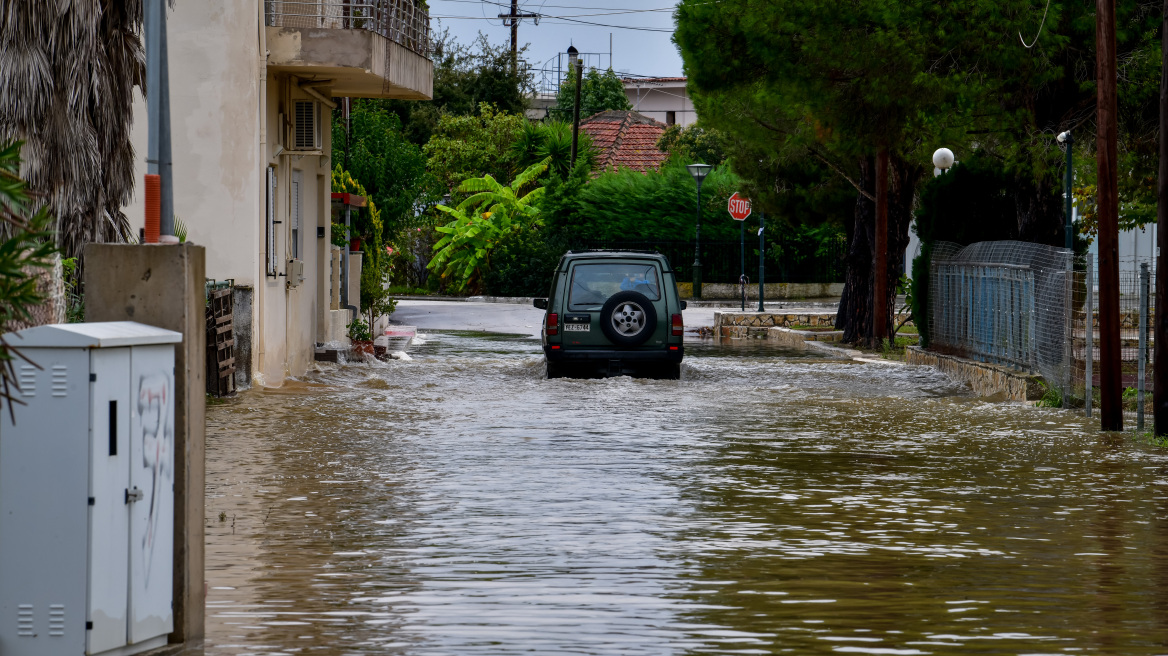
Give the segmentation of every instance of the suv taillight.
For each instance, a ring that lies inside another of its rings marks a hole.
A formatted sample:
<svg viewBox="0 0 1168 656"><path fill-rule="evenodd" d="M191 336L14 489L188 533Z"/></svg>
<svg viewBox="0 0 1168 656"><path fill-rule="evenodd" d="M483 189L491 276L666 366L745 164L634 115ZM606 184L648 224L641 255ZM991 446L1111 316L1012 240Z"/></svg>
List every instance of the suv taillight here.
<svg viewBox="0 0 1168 656"><path fill-rule="evenodd" d="M681 314L672 314L672 336L682 336L684 327L683 324L683 319Z"/></svg>
<svg viewBox="0 0 1168 656"><path fill-rule="evenodd" d="M546 321L546 335L558 335L558 313L548 313Z"/></svg>

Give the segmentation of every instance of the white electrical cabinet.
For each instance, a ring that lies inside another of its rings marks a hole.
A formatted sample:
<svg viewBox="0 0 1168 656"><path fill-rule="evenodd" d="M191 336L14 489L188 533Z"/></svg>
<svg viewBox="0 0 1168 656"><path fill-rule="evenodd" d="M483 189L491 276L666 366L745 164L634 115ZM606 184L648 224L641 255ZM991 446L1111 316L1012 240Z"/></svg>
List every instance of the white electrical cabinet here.
<svg viewBox="0 0 1168 656"><path fill-rule="evenodd" d="M17 403L0 411L0 656L127 655L163 646L173 628L172 596L174 497L174 344L181 342L182 334L132 322L45 325L8 334L3 338L24 356L13 361L19 390L10 389Z"/></svg>

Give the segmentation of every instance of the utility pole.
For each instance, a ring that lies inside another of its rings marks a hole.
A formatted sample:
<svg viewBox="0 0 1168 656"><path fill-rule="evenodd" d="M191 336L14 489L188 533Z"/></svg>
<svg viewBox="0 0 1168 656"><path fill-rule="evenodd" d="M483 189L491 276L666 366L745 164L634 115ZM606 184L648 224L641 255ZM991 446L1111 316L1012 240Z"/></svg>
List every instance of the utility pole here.
<svg viewBox="0 0 1168 656"><path fill-rule="evenodd" d="M143 5L146 46L148 137L146 191L146 207L147 243L177 243L174 233L174 214L168 66L166 14L166 0L146 0ZM152 224L158 226L157 236L152 235ZM156 217L150 215L155 211L159 212ZM157 197L153 190L157 186Z"/></svg>
<svg viewBox="0 0 1168 656"><path fill-rule="evenodd" d="M764 241L765 219L765 213L760 209L760 225L758 233L759 239L759 299L758 312L764 312L764 292L765 266L764 257L765 245Z"/></svg>
<svg viewBox="0 0 1168 656"><path fill-rule="evenodd" d="M876 185L876 207L874 245L874 267L872 335L872 346L880 346L881 342L888 334L887 264L888 206L888 184L889 152L885 147L878 152L875 165Z"/></svg>
<svg viewBox="0 0 1168 656"><path fill-rule="evenodd" d="M518 0L511 0L510 14L498 14L498 18L503 19L503 26L510 26L511 34L511 46L513 73L517 72L518 42L518 26L520 21L525 18L533 19L535 24L538 25L540 14L536 13L519 13Z"/></svg>
<svg viewBox="0 0 1168 656"><path fill-rule="evenodd" d="M1155 308L1168 308L1168 271L1163 266L1161 253L1168 251L1168 136L1168 91L1168 0L1165 0L1162 12L1162 63L1160 88L1159 147L1158 203L1155 296ZM1153 319L1154 327L1153 384L1153 434L1157 436L1168 434L1168 320L1161 321L1159 315Z"/></svg>
<svg viewBox="0 0 1168 656"><path fill-rule="evenodd" d="M1096 0L1097 32L1097 196L1099 275L1101 429L1107 431L1119 431L1123 429L1121 398L1121 376L1119 320L1117 138L1117 92L1115 0Z"/></svg>

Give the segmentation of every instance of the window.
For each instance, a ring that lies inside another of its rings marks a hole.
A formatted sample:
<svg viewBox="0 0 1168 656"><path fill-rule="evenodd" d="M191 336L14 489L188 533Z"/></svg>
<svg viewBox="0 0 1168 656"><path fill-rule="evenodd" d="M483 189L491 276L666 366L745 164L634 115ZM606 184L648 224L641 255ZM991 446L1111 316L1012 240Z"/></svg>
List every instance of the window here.
<svg viewBox="0 0 1168 656"><path fill-rule="evenodd" d="M666 121L665 121L667 125L674 125L676 122L676 112L671 110L666 112Z"/></svg>
<svg viewBox="0 0 1168 656"><path fill-rule="evenodd" d="M301 195L302 179L302 172L298 170L292 171L291 204L291 214L290 218L291 226L291 256L295 259L301 259L302 209Z"/></svg>
<svg viewBox="0 0 1168 656"><path fill-rule="evenodd" d="M294 104L292 150L319 150L321 146L319 123L319 104L314 101L295 100Z"/></svg>
<svg viewBox="0 0 1168 656"><path fill-rule="evenodd" d="M613 295L621 291L636 291L655 301L660 299L657 268L654 264L631 263L598 263L596 264L578 264L573 268L569 297L569 309L575 310L598 309Z"/></svg>
<svg viewBox="0 0 1168 656"><path fill-rule="evenodd" d="M266 258L266 275L275 277L278 273L278 259L276 255L275 222L276 176L275 167L267 167L267 180L265 226Z"/></svg>

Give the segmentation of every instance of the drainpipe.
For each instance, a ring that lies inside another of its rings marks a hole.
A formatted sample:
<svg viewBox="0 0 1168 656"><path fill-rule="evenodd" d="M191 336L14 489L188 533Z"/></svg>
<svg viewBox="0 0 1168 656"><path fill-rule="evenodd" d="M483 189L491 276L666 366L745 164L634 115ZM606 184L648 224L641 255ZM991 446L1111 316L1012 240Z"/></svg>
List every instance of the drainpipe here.
<svg viewBox="0 0 1168 656"><path fill-rule="evenodd" d="M267 77L266 62L268 55L266 44L266 24L265 3L257 3L257 15L258 57L256 62L259 91L257 101L259 143L257 152L259 153L257 174L263 191L258 196L258 216L264 216L266 211L268 182L267 171L269 164L268 139L267 95ZM266 235L257 232L257 253L256 268L252 270L257 274L255 280L251 322L251 331L255 354L252 359L252 369L253 377L263 369L265 353L265 341L259 317L262 317L266 292L266 276L265 265Z"/></svg>

